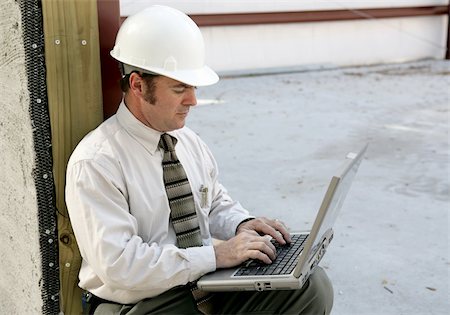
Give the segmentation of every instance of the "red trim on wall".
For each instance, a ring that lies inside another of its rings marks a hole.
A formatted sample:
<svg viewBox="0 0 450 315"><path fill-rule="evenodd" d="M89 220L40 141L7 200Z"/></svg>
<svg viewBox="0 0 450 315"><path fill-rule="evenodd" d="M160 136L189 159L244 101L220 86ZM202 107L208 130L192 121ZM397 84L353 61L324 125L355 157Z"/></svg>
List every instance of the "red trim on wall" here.
<svg viewBox="0 0 450 315"><path fill-rule="evenodd" d="M448 7L447 13L448 17L447 23L447 47L445 59L450 60L450 4Z"/></svg>
<svg viewBox="0 0 450 315"><path fill-rule="evenodd" d="M421 16L440 15L447 14L448 6L431 6L427 7L415 7L393 8L369 9L341 10L315 11L291 12L250 13L226 14L215 14L191 15L191 18L200 26L214 26L237 25L263 24L282 23L291 23L314 22L351 20L378 18L391 18Z"/></svg>

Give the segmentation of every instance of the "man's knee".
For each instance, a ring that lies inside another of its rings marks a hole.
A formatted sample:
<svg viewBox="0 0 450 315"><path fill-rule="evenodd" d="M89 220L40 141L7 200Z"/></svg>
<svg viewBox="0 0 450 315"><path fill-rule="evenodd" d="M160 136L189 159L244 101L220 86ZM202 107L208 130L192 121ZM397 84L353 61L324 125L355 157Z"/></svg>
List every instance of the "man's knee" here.
<svg viewBox="0 0 450 315"><path fill-rule="evenodd" d="M306 293L310 298L310 303L307 308L305 314L330 314L333 304L334 294L332 285L328 277L323 269L319 267L317 267L314 272L309 279L309 286Z"/></svg>

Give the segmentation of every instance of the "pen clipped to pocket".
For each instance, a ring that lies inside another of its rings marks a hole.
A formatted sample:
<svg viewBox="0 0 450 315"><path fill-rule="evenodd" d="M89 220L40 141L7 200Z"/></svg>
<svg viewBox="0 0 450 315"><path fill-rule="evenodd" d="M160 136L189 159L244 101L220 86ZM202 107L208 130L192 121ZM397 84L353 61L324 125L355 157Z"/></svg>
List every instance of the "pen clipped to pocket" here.
<svg viewBox="0 0 450 315"><path fill-rule="evenodd" d="M208 204L208 187L201 185L200 189L201 197L201 207L203 208L207 206Z"/></svg>

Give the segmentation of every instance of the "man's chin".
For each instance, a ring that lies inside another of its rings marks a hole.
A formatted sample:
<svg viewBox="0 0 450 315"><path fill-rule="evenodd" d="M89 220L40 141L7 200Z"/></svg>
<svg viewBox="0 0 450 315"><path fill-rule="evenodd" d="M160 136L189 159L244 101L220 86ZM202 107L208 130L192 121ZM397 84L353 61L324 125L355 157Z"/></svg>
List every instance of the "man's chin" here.
<svg viewBox="0 0 450 315"><path fill-rule="evenodd" d="M180 129L184 127L185 125L185 120L181 121L175 125L173 130Z"/></svg>

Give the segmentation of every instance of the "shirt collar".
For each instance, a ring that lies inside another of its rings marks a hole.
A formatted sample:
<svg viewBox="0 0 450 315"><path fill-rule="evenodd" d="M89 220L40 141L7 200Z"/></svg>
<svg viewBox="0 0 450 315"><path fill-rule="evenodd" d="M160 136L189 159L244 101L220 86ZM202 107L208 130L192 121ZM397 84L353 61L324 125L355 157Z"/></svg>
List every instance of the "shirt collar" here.
<svg viewBox="0 0 450 315"><path fill-rule="evenodd" d="M162 132L153 129L147 126L138 120L129 110L125 104L123 99L116 114L118 121L125 130L142 145L143 145L150 154L155 154L158 149L158 146ZM178 139L176 131L168 132L167 133L174 137Z"/></svg>

